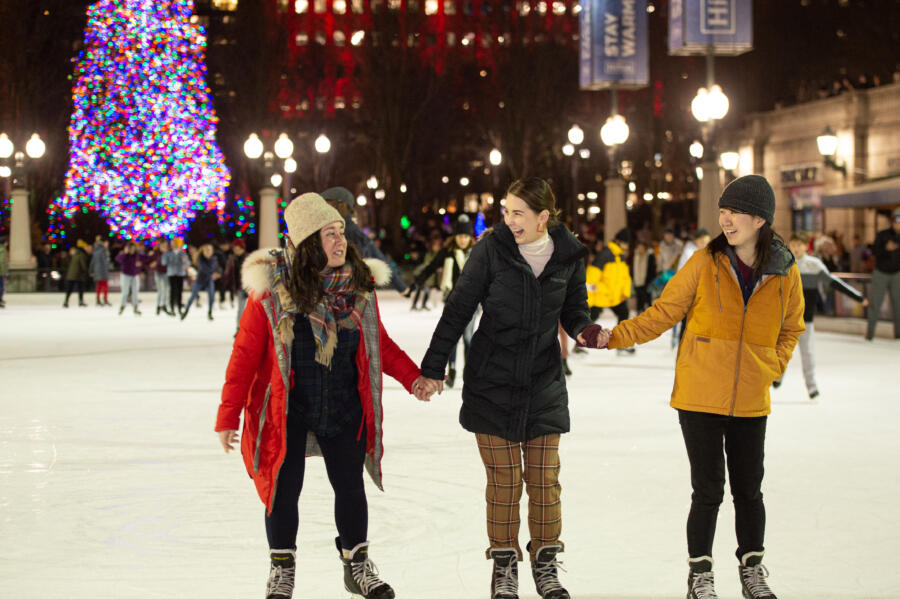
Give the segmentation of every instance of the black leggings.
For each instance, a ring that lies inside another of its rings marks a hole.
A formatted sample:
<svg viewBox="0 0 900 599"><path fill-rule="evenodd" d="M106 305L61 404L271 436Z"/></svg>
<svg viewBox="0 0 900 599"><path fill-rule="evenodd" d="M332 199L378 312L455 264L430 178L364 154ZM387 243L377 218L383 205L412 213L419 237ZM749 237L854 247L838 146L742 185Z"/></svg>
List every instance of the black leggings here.
<svg viewBox="0 0 900 599"><path fill-rule="evenodd" d="M731 417L705 413L679 410L679 419L691 468L692 501L687 524L688 549L690 558L711 556L718 512L724 493L726 460L735 513L735 525L738 547L736 554L739 559L748 552L760 552L764 551L765 511L761 489L764 471L763 460L767 417Z"/></svg>
<svg viewBox="0 0 900 599"><path fill-rule="evenodd" d="M170 288L170 307L173 311L182 309L182 299L184 276L170 276L168 277Z"/></svg>
<svg viewBox="0 0 900 599"><path fill-rule="evenodd" d="M609 308L617 318L617 322L621 322L628 319L629 315L629 311L627 305L627 299L621 303L615 306ZM595 322L600 316L604 308L600 307L590 307L590 319Z"/></svg>
<svg viewBox="0 0 900 599"><path fill-rule="evenodd" d="M366 434L364 429L357 441L359 425L352 423L336 436L327 438L316 437L323 454L327 475L335 493L334 512L335 521L342 548L350 550L367 540L368 510L363 477L363 466L365 455ZM287 448L285 460L279 472L276 493L271 514L265 517L266 532L270 549L295 549L299 525L298 502L304 479L307 431L299 416L292 416L297 410L291 410L288 415Z"/></svg>

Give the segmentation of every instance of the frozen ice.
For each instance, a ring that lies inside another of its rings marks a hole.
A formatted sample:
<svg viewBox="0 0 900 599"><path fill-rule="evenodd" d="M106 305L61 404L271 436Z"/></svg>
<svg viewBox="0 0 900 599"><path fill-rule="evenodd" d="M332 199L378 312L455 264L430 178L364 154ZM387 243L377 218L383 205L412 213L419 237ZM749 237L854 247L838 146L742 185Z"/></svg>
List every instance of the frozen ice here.
<svg viewBox="0 0 900 599"><path fill-rule="evenodd" d="M268 566L262 507L237 453L224 454L212 429L234 330L234 310L216 308L213 323L197 308L184 322L154 312L152 294L143 294L143 317L111 308L61 308L61 295L9 295L0 323L0 598L262 598ZM773 392L773 415L769 418L764 489L768 519L766 545L771 586L779 596L801 599L900 597L900 571L895 563L900 542L900 410L900 342L816 332L819 399L808 400L796 355L781 388ZM575 599L684 597L687 571L684 527L690 500L689 469L675 413L668 405L675 358L667 335L624 357L604 350L570 357L572 432L561 441L565 583ZM386 377L384 494L369 485L371 557L399 597L487 599L490 564L485 560L484 473L472 436L458 426L459 384L427 404L418 402ZM332 493L321 460L311 459L302 493L296 597L347 597L333 541ZM380 303L387 330L416 362L422 358L441 309L410 313L408 301L384 291ZM717 587L721 597L739 597L732 509L726 493L715 546ZM523 564L521 598L536 599L527 564ZM522 545L528 540L523 499ZM608 312L601 323L612 326Z"/></svg>

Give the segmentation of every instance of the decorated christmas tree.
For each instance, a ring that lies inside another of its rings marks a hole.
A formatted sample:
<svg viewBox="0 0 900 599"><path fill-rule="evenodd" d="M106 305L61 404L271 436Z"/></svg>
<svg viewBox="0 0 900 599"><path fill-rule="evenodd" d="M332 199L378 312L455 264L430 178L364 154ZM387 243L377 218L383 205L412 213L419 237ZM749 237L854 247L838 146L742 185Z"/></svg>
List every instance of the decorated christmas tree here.
<svg viewBox="0 0 900 599"><path fill-rule="evenodd" d="M77 58L70 129L70 162L65 192L68 202L90 207L104 216L115 234L136 239L181 235L198 212L214 210L223 203L230 178L215 137L217 121L205 77L204 55L206 40L203 28L190 22L194 0L100 0L89 7L84 46Z"/></svg>

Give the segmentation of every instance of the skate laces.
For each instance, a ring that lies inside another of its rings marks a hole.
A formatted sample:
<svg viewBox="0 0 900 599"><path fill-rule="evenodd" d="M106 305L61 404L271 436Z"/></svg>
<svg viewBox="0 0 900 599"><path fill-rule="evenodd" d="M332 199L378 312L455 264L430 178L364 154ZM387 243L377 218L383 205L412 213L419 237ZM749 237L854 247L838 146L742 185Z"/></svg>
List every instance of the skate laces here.
<svg viewBox="0 0 900 599"><path fill-rule="evenodd" d="M768 570L761 564L754 566L741 566L741 575L745 586L753 598L775 597L766 581L769 574Z"/></svg>
<svg viewBox="0 0 900 599"><path fill-rule="evenodd" d="M289 597L292 595L295 573L295 566L287 567L273 565L271 569L267 586L267 596L277 595L281 595Z"/></svg>
<svg viewBox="0 0 900 599"><path fill-rule="evenodd" d="M371 591L385 584L378 576L378 571L376 565L368 558L362 562L352 562L351 566L353 578L358 584L364 595L366 595Z"/></svg>
<svg viewBox="0 0 900 599"><path fill-rule="evenodd" d="M694 574L691 587L691 596L697 599L718 599L714 587L714 576L712 572L704 572Z"/></svg>
<svg viewBox="0 0 900 599"><path fill-rule="evenodd" d="M516 559L510 559L508 563L504 566L495 560L494 565L494 571L496 575L494 579L494 596L506 594L515 596L518 590L516 564Z"/></svg>
<svg viewBox="0 0 900 599"><path fill-rule="evenodd" d="M547 562L532 562L533 574L536 584L541 594L554 590L565 590L559 581L557 574L557 568L566 571L561 562L555 558Z"/></svg>

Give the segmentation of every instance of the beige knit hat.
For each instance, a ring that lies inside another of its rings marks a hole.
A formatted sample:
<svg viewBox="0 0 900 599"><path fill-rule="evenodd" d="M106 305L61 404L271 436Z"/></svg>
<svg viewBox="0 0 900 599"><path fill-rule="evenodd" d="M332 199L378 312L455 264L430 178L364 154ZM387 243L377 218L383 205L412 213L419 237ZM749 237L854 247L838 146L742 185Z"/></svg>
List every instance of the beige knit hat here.
<svg viewBox="0 0 900 599"><path fill-rule="evenodd" d="M319 194L310 192L302 195L294 199L285 210L284 216L290 238L294 246L298 246L309 236L324 227L337 221L344 223L344 220L335 208L331 207Z"/></svg>

